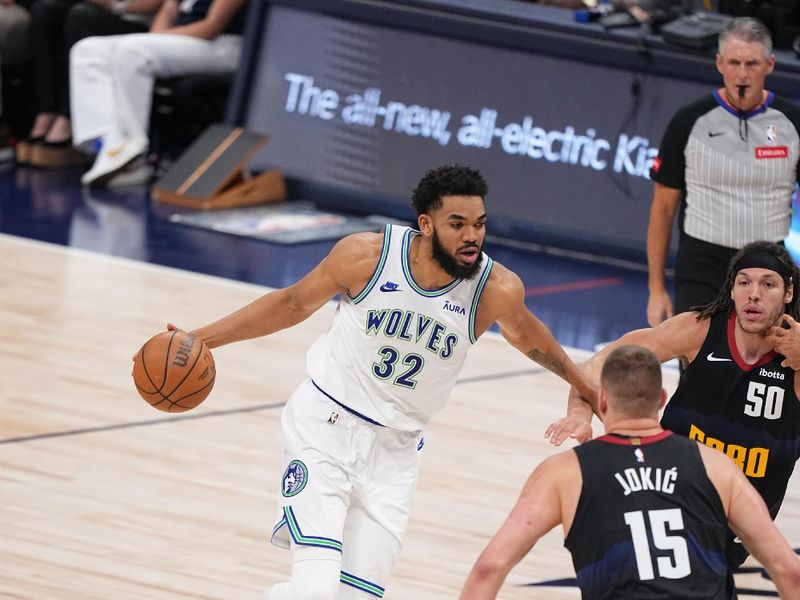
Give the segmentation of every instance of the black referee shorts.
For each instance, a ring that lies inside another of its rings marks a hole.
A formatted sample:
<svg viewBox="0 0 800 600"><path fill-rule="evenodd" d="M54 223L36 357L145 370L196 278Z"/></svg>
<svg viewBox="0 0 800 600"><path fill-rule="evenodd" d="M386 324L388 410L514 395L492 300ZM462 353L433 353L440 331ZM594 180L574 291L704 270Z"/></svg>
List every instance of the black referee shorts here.
<svg viewBox="0 0 800 600"><path fill-rule="evenodd" d="M735 255L738 250L720 246L699 240L681 232L675 267L675 313L685 312L712 302L725 282L725 277L730 259Z"/></svg>

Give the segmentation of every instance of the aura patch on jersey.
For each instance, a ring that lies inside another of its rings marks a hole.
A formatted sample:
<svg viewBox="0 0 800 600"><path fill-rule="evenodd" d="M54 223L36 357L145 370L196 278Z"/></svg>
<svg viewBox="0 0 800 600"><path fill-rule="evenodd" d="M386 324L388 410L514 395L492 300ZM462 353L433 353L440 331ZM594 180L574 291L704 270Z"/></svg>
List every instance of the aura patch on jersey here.
<svg viewBox="0 0 800 600"><path fill-rule="evenodd" d="M281 492L284 497L291 497L300 493L306 486L308 479L308 469L302 461L296 460L292 460L284 473L282 480Z"/></svg>

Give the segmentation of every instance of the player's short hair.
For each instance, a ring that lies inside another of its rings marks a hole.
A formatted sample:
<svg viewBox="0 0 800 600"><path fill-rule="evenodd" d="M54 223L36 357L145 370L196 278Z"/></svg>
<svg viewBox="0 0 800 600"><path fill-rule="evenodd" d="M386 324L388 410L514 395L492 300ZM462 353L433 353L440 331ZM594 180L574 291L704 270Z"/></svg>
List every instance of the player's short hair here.
<svg viewBox="0 0 800 600"><path fill-rule="evenodd" d="M718 37L718 52L722 56L725 45L730 38L735 38L748 43L758 43L763 45L765 57L768 61L773 55L773 46L770 31L761 21L751 17L739 17L731 20L724 26Z"/></svg>
<svg viewBox="0 0 800 600"><path fill-rule="evenodd" d="M782 243L763 241L756 241L742 247L730 260L724 284L714 301L702 307L691 307L698 310L698 320L711 317L719 313L730 313L734 308L734 303L731 297L731 292L738 273L742 268L755 267L767 268L775 271L781 276L786 290L800 280L800 272L787 249ZM800 295L796 288L792 298L785 308L785 313L796 319L800 319Z"/></svg>
<svg viewBox="0 0 800 600"><path fill-rule="evenodd" d="M636 345L624 345L613 350L606 358L601 372L600 383L608 395L608 401L618 413L634 417L646 417L651 415L658 407L662 392L662 374L660 361L650 350Z"/></svg>
<svg viewBox="0 0 800 600"><path fill-rule="evenodd" d="M469 167L456 165L446 165L428 171L419 182L412 194L412 204L418 216L422 214L427 214L441 207L443 196L478 196L485 199L488 192L488 187L484 178L478 170Z"/></svg>

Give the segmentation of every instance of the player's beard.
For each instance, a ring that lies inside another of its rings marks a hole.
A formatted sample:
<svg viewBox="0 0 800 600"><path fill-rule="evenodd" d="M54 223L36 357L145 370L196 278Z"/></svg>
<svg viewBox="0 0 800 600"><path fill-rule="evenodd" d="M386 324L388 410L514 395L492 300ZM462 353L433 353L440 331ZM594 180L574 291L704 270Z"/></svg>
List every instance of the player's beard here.
<svg viewBox="0 0 800 600"><path fill-rule="evenodd" d="M449 254L442 245L434 228L432 239L432 257L442 269L455 279L473 279L480 269L481 263L480 256L473 264L460 264L453 255ZM474 243L458 249L469 247L476 247L480 254L482 247Z"/></svg>
<svg viewBox="0 0 800 600"><path fill-rule="evenodd" d="M781 307L775 311L771 318L767 318L762 324L753 324L748 322L737 314L736 317L740 327L745 333L758 335L762 337L768 335L769 331L772 326L780 326L782 322L785 311L785 307Z"/></svg>

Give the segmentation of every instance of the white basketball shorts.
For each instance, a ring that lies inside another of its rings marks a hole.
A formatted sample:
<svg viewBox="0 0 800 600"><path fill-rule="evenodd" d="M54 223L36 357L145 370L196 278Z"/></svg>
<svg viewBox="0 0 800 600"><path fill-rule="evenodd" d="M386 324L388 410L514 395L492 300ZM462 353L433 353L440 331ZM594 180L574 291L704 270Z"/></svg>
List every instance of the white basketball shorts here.
<svg viewBox="0 0 800 600"><path fill-rule="evenodd" d="M342 563L341 582L381 598L391 570L399 552L407 524L411 499L416 483L423 440L422 433L399 431L371 423L332 400L309 379L299 386L290 398L281 416L286 467L281 482L277 525L273 528L272 543L287 548L292 544L324 548L341 553ZM340 403L346 405L346 399L337 399Z"/></svg>

